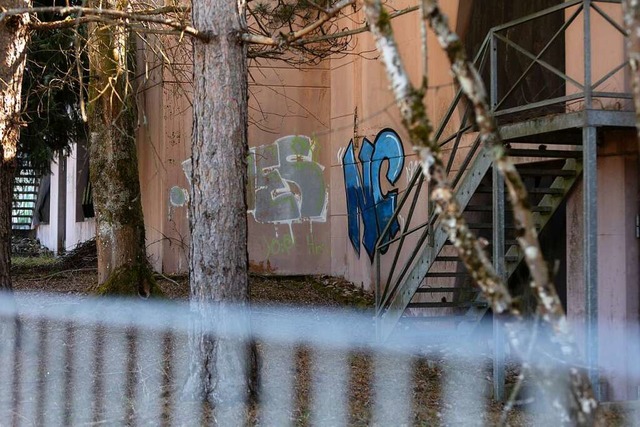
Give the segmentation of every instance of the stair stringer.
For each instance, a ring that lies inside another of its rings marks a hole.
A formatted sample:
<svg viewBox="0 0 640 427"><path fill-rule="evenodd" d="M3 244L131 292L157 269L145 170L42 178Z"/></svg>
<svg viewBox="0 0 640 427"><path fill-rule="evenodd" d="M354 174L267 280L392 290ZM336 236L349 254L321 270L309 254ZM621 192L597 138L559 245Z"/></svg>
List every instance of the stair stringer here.
<svg viewBox="0 0 640 427"><path fill-rule="evenodd" d="M407 306L417 291L438 254L446 242L448 237L442 225L438 222L434 228L432 245L427 244L423 249L407 277L400 285L397 291L392 297L387 309L381 316L377 317L377 334L379 340L386 340L393 330L404 312ZM467 172L456 190L456 198L462 210L465 208L492 164L492 156L488 149L483 147L470 166Z"/></svg>
<svg viewBox="0 0 640 427"><path fill-rule="evenodd" d="M578 177L582 171L582 163L574 159L567 159L561 170L571 170L577 173L570 177L556 177L549 188L556 188L563 189L563 195L545 195L536 206L540 206L551 207L550 211L545 213L537 212L533 212L533 221L537 226L539 234L551 219L573 186L577 181ZM477 324L476 322L488 311L489 307L470 307L465 314L465 320L459 324L457 330L463 334L473 332ZM506 262L505 267L507 282L515 272L517 268L524 258L522 251L518 245L511 245L505 253L505 259L517 257L517 260ZM476 300L482 300L482 296L479 294Z"/></svg>
<svg viewBox="0 0 640 427"><path fill-rule="evenodd" d="M550 207L551 211L543 213L539 212L533 212L533 221L537 226L539 234L551 219L578 179L582 171L582 163L574 159L567 159L561 170L567 170L576 171L575 175L568 177L557 176L548 188L563 189L563 195L545 195L537 205L540 206ZM506 262L505 265L506 275L509 279L525 256L518 245L511 245L505 253L505 257L518 257L516 261Z"/></svg>

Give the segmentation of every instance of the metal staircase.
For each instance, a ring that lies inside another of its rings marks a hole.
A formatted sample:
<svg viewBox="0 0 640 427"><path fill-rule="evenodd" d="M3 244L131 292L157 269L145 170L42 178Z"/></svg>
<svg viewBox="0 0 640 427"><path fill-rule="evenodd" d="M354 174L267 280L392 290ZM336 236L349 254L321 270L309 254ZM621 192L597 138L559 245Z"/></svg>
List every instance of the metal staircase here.
<svg viewBox="0 0 640 427"><path fill-rule="evenodd" d="M479 295L455 250L447 239L446 233L437 219L433 217L423 224L420 249L408 258L395 277L390 275L381 295L378 310L378 333L381 338L387 338L399 321L401 325L420 322L439 327L455 328L459 333L471 333L488 309L487 304ZM481 151L469 168L458 188L458 199L470 228L486 241L488 251L493 252L494 241L501 246L504 265L504 277L508 281L522 261L523 255L515 240L513 222L508 220L499 224L502 237L496 236L494 223L493 194L497 190L493 184L493 170L489 155ZM522 163L518 167L530 192L530 201L538 229L541 233L582 172L579 147L573 146L550 154L547 150L528 151L526 155L539 157L538 161ZM506 208L498 217L507 218L511 215Z"/></svg>
<svg viewBox="0 0 640 427"><path fill-rule="evenodd" d="M14 179L13 194L12 217L12 229L17 230L27 230L31 229L38 193L39 181L39 176L31 166L28 160L23 158L19 158L18 165Z"/></svg>
<svg viewBox="0 0 640 427"><path fill-rule="evenodd" d="M612 2L570 0L560 5L491 29L474 60L475 64L490 90L492 108L498 120L505 144L528 189L535 221L541 234L584 171L586 183L595 181L595 148L598 129L633 127L634 119L627 92L598 92L598 87L606 85L626 64L618 65L593 84L586 68L592 65L585 60L584 82L570 77L543 58L546 50L555 43L564 43L564 34L580 16L597 13L617 32L621 28L602 8L602 4ZM399 200L396 211L377 241L375 254L376 278L376 314L378 339L389 339L394 329L447 335L472 333L489 308L476 289L428 201L428 187L419 167ZM435 132L435 138L440 144L450 180L470 228L486 242L488 252L497 271L506 281L522 279L515 274L523 259L523 253L517 245L514 226L501 177L493 170L491 156L481 145L468 105L458 91ZM530 24L550 14L562 14L561 24L555 33L549 29L549 39L539 52L530 52L517 43L517 26ZM534 70L540 75L551 75L561 87L546 91L543 99L515 98ZM513 85L499 86L500 63L515 52L531 61ZM593 109L593 98L616 100L622 107L618 109ZM585 224L592 220L592 212L585 212ZM394 236L391 230L394 223L401 226ZM589 37L585 37L585 52L590 44ZM590 32L586 18L585 32ZM596 52L590 52L591 56L596 60ZM587 183L585 192L592 191Z"/></svg>

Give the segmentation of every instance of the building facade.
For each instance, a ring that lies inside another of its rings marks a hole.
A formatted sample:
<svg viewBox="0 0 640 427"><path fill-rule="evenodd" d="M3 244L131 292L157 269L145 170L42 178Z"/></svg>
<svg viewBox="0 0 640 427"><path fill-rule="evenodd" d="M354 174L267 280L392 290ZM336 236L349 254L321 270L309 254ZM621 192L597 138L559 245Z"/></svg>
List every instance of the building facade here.
<svg viewBox="0 0 640 427"><path fill-rule="evenodd" d="M447 241L427 199L428 185L420 176L419 162L404 130L370 33L353 36L351 50L313 66L292 67L277 61L252 61L250 77L250 117L247 195L250 269L265 275L322 274L341 276L377 294L379 329L384 336L407 317L423 317L425 324L451 321L457 329L473 328L489 309L470 287L470 279ZM597 336L599 331L638 321L640 313L638 225L638 152L620 3L608 1L552 0L513 2L506 0L444 1L442 7L455 30L462 36L484 79L506 143L532 195L531 201L546 257L555 267L557 287L570 317L579 330L589 364L608 366L600 374L602 396L612 400L637 399L640 385L627 374L640 352L632 343L615 342L616 336ZM515 292L527 295L528 273L516 244L509 212L499 179L492 172L490 157L482 150L471 112L452 78L447 58L431 32L427 37L428 63L423 62L419 13L403 13L393 20L394 32L414 85L429 77L425 103L450 174L469 223L486 242L497 267ZM141 124L138 141L142 197L149 257L157 271L186 274L189 238L188 203L191 116L188 50L176 45L173 64L152 63L141 93ZM76 223L68 221L66 248L92 231L89 221L78 233ZM348 31L364 24L362 12L337 24ZM409 11L415 2L398 0L393 6L399 11ZM70 190L71 177L67 182L67 205L77 199L77 190ZM73 156L67 163L67 172L74 166ZM50 236L41 225L41 236ZM621 346L628 351L610 351Z"/></svg>

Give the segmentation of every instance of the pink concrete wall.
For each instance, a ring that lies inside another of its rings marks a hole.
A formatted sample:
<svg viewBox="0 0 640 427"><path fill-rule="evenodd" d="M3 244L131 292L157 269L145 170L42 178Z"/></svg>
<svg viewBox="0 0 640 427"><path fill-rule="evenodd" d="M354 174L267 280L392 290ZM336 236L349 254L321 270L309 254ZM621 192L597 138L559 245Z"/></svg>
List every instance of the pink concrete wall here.
<svg viewBox="0 0 640 427"><path fill-rule="evenodd" d="M591 65L591 80L594 85L626 60L626 54L623 35L602 16L592 8L590 16L591 22L591 49L594 53ZM584 51L585 41L583 11L567 29L565 33L566 66L565 73L579 83L584 85ZM628 67L624 67L603 81L592 90L602 92L629 92L629 84ZM595 97L593 102L594 108L614 110L627 110L632 108L630 101L618 98L602 98ZM620 4L607 4L598 2L597 6L619 25L622 26L622 8ZM571 101L567 103L567 109L572 112L583 108L582 102ZM573 94L583 91L573 84L567 83L566 94ZM568 19L577 10L577 6L566 9L565 18Z"/></svg>
<svg viewBox="0 0 640 427"><path fill-rule="evenodd" d="M372 37L364 32L354 40L354 53L335 57L318 65L295 69L275 60L252 64L250 85L249 176L248 190L249 258L253 271L280 274L334 274L370 289L374 287L375 269L367 251L363 218L356 208L351 225L360 229L350 234L347 195L350 187L373 197L374 190L359 188L366 176L365 166L359 159L364 149L381 150L376 139L384 129L395 131L402 144L393 146L402 162L372 162L379 181L372 183L381 202L401 196L418 164L400 121L382 65L377 61ZM169 272L185 272L188 237L187 206L183 190L189 187L181 164L189 158L190 130L189 88L179 76L190 72L188 57L177 55L178 75L165 66L151 67L141 100L144 113L139 131L140 169L150 257L156 268ZM637 206L637 175L636 154L629 152L634 135L605 134L605 144L600 153L599 186L602 200L599 215L599 268L601 328L638 317L638 244L633 230ZM582 249L581 190L577 187L567 204L567 228L568 312L576 322L585 316L581 256ZM429 87L425 101L432 121L438 124L456 92L446 60L433 33L428 33ZM394 30L414 84L421 80L422 68L418 13L412 13L393 21ZM623 46L600 18L594 17L593 49L607 56L594 62L594 81L602 76L624 56ZM623 354L608 352L610 336L602 340L601 358L613 367L606 375L612 386L613 398L633 397L634 384L630 384L614 370L634 363L631 349ZM582 82L582 23L575 21L566 36L568 74ZM467 26L470 2L459 8L457 1L442 3L454 26ZM627 81L622 70L604 83L603 91L626 90ZM387 276L397 243L381 259L382 277ZM461 141L460 158L453 163L454 172L473 139L470 135ZM409 237L399 259L406 259L420 234ZM425 220L428 214L426 202L418 205L414 221ZM344 20L339 26L352 29L364 22L362 14L355 20ZM619 5L603 5L618 20ZM455 131L460 117L457 113L445 133ZM402 226L407 216L407 207L400 214L398 225ZM356 163L344 164L350 152ZM400 8L412 4L407 0L394 6ZM426 200L426 187L420 200ZM613 103L605 108L618 108Z"/></svg>
<svg viewBox="0 0 640 427"><path fill-rule="evenodd" d="M250 266L254 271L282 274L326 274L330 267L330 232L329 213L333 207L330 201L330 165L332 154L329 148L330 128L329 114L330 102L330 73L326 62L314 67L292 68L280 62L264 62L252 63L250 84L249 177L248 199L249 249Z"/></svg>
<svg viewBox="0 0 640 427"><path fill-rule="evenodd" d="M249 179L247 198L249 205L249 256L251 268L258 271L282 274L319 274L328 272L330 260L329 189L330 178L328 165L331 154L327 148L329 139L329 65L296 69L276 62L272 64L261 63L259 70L252 67L250 84ZM153 267L167 273L185 273L188 268L187 261L189 238L188 211L188 183L184 165L190 158L191 118L189 76L191 72L188 53L184 46L165 44L164 49L173 52L173 64L163 64L154 59L148 67L149 72L141 82L141 114L138 135L139 162L148 251ZM268 153L276 153L275 158L268 158Z"/></svg>
<svg viewBox="0 0 640 427"><path fill-rule="evenodd" d="M164 165L167 161L164 157L165 129L163 117L163 64L153 55L145 55L144 45L140 45L138 56L138 63L147 67L149 71L139 81L140 92L139 101L139 124L137 138L137 143L142 206L145 219L147 250L150 262L157 271L163 271L164 254L162 248L163 233L164 203L162 191L162 183L164 179ZM162 42L150 36L149 43Z"/></svg>
<svg viewBox="0 0 640 427"><path fill-rule="evenodd" d="M623 333L630 323L639 321L640 281L639 247L635 232L635 223L638 212L637 196L638 192L638 154L634 131L616 132L611 131L604 134L603 141L598 154L598 292L599 360L602 378L606 386L607 398L611 400L637 399L638 380L629 376L630 369L637 369L638 357L637 345L624 337ZM567 275L568 311L569 317L578 331L584 330L585 302L585 293L582 270L582 190L580 184L567 201ZM584 334L578 337L578 343L584 344Z"/></svg>
<svg viewBox="0 0 640 427"><path fill-rule="evenodd" d="M418 161L402 125L383 66L379 61L374 60L375 45L371 35L365 33L358 37L355 54L331 60L331 149L333 153L331 168L331 274L342 276L371 290L375 279L374 266L364 246L364 221L360 219L361 235L360 250L349 240L349 231L343 158L351 142L357 160L366 139L375 145L376 137L383 129L393 129L402 140L404 161L403 170L394 183L390 183L384 176L392 164L383 162L380 166L382 173L380 184L383 196L388 197L388 191L398 191L397 202L406 189L412 174L418 166ZM429 87L426 98L429 115L434 123L438 123L452 100L455 92L446 57L439 46L433 33L429 32L428 40L429 62ZM420 21L418 13L412 13L393 20L394 32L406 66L415 85L419 85L423 74L420 33ZM382 275L386 277L398 244L393 244L381 259ZM442 5L455 27L458 14L457 2L447 2ZM400 257L404 259L415 244L419 233L408 238ZM413 220L427 219L427 203L419 205ZM399 226L404 225L409 203L399 217ZM407 1L393 5L397 10L414 4ZM345 27L350 28L356 25L351 21L345 21ZM364 175L363 165L358 161L358 171ZM458 124L454 119L450 125L451 130ZM426 194L426 187L421 191Z"/></svg>

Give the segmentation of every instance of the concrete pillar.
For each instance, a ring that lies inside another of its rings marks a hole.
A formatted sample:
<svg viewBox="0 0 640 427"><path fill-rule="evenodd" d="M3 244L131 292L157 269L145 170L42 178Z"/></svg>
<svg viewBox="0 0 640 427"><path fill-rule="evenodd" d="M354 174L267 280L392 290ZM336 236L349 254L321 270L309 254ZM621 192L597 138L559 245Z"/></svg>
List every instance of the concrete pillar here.
<svg viewBox="0 0 640 427"><path fill-rule="evenodd" d="M601 372L602 398L606 400L622 400L637 399L640 385L638 358L638 330L629 327L639 320L640 306L639 282L640 278L639 250L636 229L638 178L638 163L634 133L610 132L604 134L603 144L598 153L597 185L598 189L597 239L598 249L598 359ZM577 188L570 196L567 202L567 308L569 318L576 328L578 342L584 351L585 290L582 264L583 250L582 235L582 185L578 184ZM628 333L633 333L635 337L629 337Z"/></svg>

